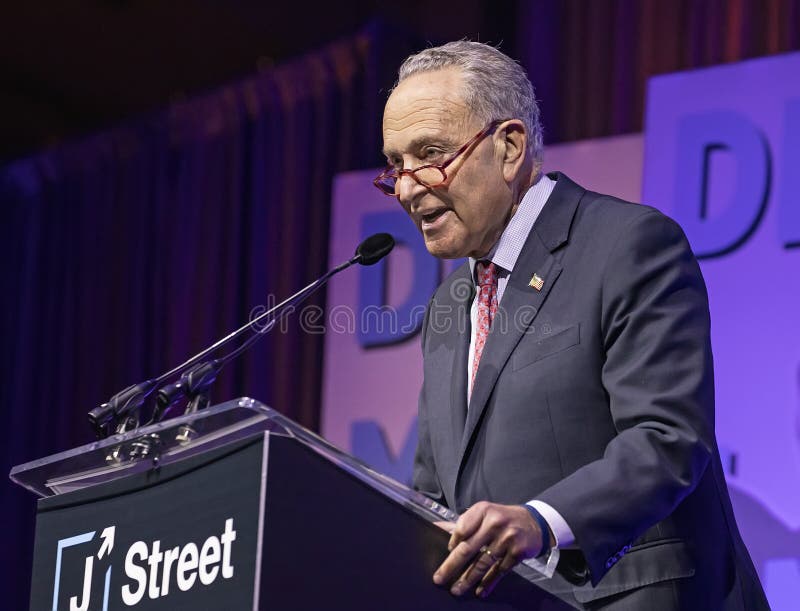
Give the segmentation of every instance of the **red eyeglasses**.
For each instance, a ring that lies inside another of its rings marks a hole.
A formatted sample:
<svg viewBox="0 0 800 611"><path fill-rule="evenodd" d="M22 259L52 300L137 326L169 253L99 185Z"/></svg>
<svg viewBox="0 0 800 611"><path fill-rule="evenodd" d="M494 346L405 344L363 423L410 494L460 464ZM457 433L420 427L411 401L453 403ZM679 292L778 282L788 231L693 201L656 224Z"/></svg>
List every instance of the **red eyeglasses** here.
<svg viewBox="0 0 800 611"><path fill-rule="evenodd" d="M404 175L409 175L418 183L427 188L437 188L446 182L447 178L446 168L472 146L491 133L499 125L508 119L494 120L462 146L447 160L441 164L431 164L423 165L413 169L399 169L389 166L372 182L384 194L393 197L397 195L396 187L399 179Z"/></svg>

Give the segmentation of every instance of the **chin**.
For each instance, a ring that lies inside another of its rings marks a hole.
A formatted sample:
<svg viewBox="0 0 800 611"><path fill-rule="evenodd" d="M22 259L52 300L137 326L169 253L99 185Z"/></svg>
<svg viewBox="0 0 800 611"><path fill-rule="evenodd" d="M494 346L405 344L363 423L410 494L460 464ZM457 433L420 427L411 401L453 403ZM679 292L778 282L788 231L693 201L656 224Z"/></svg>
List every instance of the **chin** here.
<svg viewBox="0 0 800 611"><path fill-rule="evenodd" d="M429 253L433 256L440 259L456 259L468 256L463 253L461 249L456 248L451 245L446 245L428 242L426 242L426 247Z"/></svg>

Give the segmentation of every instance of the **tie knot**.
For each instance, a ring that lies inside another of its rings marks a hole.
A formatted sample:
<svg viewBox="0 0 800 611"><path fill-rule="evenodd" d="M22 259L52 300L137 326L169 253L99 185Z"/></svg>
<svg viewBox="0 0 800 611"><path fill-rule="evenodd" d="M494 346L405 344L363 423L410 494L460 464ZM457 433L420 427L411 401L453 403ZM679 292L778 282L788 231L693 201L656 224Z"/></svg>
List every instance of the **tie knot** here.
<svg viewBox="0 0 800 611"><path fill-rule="evenodd" d="M489 261L479 261L476 266L477 272L477 279L479 287L495 285L497 284L497 278L496 267L494 263Z"/></svg>

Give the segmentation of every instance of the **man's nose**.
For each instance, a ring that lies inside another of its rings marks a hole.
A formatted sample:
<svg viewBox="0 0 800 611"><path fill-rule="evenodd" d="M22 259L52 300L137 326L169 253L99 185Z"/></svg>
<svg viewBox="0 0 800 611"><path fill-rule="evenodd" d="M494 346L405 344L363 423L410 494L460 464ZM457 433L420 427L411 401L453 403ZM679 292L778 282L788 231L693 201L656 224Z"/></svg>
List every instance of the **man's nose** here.
<svg viewBox="0 0 800 611"><path fill-rule="evenodd" d="M417 181L414 176L409 173L403 173L397 180L396 187L396 191L399 201L405 206L410 206L414 199L427 189Z"/></svg>

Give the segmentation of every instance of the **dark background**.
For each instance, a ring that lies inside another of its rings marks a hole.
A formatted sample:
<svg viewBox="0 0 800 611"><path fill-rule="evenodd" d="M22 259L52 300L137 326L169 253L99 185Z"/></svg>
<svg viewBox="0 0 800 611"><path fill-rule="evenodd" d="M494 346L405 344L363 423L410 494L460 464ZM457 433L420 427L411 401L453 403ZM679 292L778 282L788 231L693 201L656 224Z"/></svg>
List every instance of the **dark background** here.
<svg viewBox="0 0 800 611"><path fill-rule="evenodd" d="M402 3L341 0L335 3L238 0L179 0L167 3L157 0L78 0L67 3L47 0L35 3L5 2L0 16L0 160L13 159L80 134L99 130L270 67L341 37L349 36L376 20L399 31L411 42L439 42L465 37L496 44L528 67L545 106L548 132L552 142L640 131L646 79L651 75L798 49L800 42L800 4L795 0L463 0L449 5L422 0L408 0Z"/></svg>
<svg viewBox="0 0 800 611"><path fill-rule="evenodd" d="M8 3L0 10L0 288L3 296L0 401L3 411L0 445L3 469L92 440L85 413L124 386L157 375L246 320L253 305L287 296L327 269L330 181L336 172L380 166L380 115L397 67L406 55L431 43L466 37L496 44L527 67L540 99L548 143L641 131L647 79L650 75L800 49L800 0L600 0L464 1L447 5L413 0L398 5L346 0L332 4L240 1L109 1ZM312 428L318 427L323 336L303 334L291 324L224 371L212 400L251 394ZM27 607L35 506L32 496L8 483L1 486L4 535L0 584L3 609Z"/></svg>

